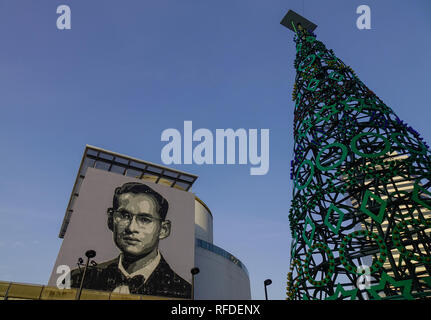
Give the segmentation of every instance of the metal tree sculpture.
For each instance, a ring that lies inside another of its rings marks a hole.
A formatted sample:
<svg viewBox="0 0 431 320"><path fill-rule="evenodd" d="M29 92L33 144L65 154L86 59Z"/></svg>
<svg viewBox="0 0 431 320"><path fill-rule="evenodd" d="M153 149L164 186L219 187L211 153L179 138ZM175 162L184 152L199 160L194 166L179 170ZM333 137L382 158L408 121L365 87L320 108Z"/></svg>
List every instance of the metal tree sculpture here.
<svg viewBox="0 0 431 320"><path fill-rule="evenodd" d="M430 150L418 133L404 122L356 76L352 69L346 65L309 30L296 23L309 21L289 11L281 23L294 30L297 54L294 64L297 71L293 96L295 102L294 119L294 150L295 158L292 162L293 196L289 217L292 237L291 254L291 270L288 274L287 299L414 299L431 297L431 207Z"/></svg>

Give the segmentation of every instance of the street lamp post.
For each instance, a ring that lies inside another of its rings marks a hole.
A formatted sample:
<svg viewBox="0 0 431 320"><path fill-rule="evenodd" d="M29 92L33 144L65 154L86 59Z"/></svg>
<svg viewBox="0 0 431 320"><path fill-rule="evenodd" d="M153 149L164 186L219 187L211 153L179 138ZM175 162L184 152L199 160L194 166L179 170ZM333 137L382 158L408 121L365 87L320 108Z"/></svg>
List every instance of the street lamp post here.
<svg viewBox="0 0 431 320"><path fill-rule="evenodd" d="M268 300L267 290L267 286L272 284L272 280L270 279L266 279L264 282L265 296L265 300Z"/></svg>
<svg viewBox="0 0 431 320"><path fill-rule="evenodd" d="M87 269L89 265L90 261L90 259L95 257L96 255L96 251L92 250L89 250L85 252L85 254L87 258L87 261L84 270L81 280L79 289L76 296L76 300L80 300L83 285ZM82 258L79 258L78 262L82 263ZM92 263L94 262L93 260Z"/></svg>
<svg viewBox="0 0 431 320"><path fill-rule="evenodd" d="M192 292L191 297L192 295L192 300L194 300L194 279L195 275L199 273L200 272L199 268L195 267L193 268L192 268L190 272L191 272L192 276Z"/></svg>

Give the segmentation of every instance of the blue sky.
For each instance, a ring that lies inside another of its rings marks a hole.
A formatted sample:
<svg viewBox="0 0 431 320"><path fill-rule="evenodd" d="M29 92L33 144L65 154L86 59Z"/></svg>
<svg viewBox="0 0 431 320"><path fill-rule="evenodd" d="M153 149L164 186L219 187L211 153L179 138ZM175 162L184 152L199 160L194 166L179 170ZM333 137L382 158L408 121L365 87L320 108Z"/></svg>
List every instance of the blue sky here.
<svg viewBox="0 0 431 320"><path fill-rule="evenodd" d="M263 282L268 277L274 281L268 290L271 299L284 299L289 260L290 243L288 217L292 188L289 173L293 147L292 141L293 107L291 96L295 75L293 34L278 23L290 8L318 24L315 34L341 59L353 68L362 81L430 144L431 136L429 97L431 4L428 0L399 1L389 0L291 0L232 0L84 1L70 0L54 1L0 0L0 256L0 280L46 284L61 243L58 234L85 144L89 144L156 163L161 163L161 132L169 127L182 131L184 121L192 120L194 129L255 129L270 129L270 169L266 176L250 176L249 165L176 165L172 167L199 175L193 190L212 210L214 218L214 243L235 255L247 266L251 277L252 299L264 299ZM68 4L72 11L72 29L60 31L56 27L56 7L61 4ZM371 7L371 30L358 30L356 8L363 3Z"/></svg>

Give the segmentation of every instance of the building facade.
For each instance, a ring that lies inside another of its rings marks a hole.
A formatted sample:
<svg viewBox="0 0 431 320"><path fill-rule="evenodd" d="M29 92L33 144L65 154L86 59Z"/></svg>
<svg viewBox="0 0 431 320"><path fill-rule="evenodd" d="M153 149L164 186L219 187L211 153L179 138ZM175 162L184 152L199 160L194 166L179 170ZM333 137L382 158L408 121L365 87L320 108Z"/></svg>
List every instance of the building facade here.
<svg viewBox="0 0 431 320"><path fill-rule="evenodd" d="M73 269L79 253L83 258L82 267L85 250L97 248L94 266L88 266L94 269L104 266L103 261L109 256L106 252L112 252L112 247L101 248L100 243L109 238L105 234L106 224L102 218L94 217L99 209L95 204L105 201L104 189L110 189L109 185L113 179L121 179L115 185L132 183L127 179L150 186L161 193L167 198L174 216L170 217L173 226L170 238L176 236L175 240L161 248L168 263L186 282L194 283L194 299L251 299L249 274L244 264L236 257L213 243L213 217L209 207L190 190L197 176L91 146L86 146L59 235L63 242L48 283L48 287L57 287L59 277L58 266L66 265ZM154 294L150 291L138 291L137 294L145 295L164 296L164 293ZM192 278L190 271L194 267L199 268L199 273ZM84 285L84 289L101 289L98 287ZM192 237L193 241L185 242L183 236ZM191 207L192 220L186 220ZM103 228L94 221L98 219L102 221ZM165 298L176 298L167 292ZM117 295L121 291L113 290ZM113 197L108 195L109 201ZM169 197L171 190L173 195ZM163 239L160 243L165 243Z"/></svg>

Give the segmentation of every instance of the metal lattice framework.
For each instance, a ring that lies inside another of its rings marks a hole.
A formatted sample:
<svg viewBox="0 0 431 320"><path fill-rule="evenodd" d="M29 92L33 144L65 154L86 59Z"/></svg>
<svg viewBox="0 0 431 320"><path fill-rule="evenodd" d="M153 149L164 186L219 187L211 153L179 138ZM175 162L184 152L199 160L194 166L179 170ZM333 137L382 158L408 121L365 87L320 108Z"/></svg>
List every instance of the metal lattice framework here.
<svg viewBox="0 0 431 320"><path fill-rule="evenodd" d="M320 42L313 33L302 28L294 26L297 55L294 64L297 72L293 94L295 103L294 120L294 157L291 174L294 187L289 217L292 237L291 254L291 269L288 274L287 299L415 299L431 297L431 207L430 150L418 133L404 122L356 76L354 72Z"/></svg>

